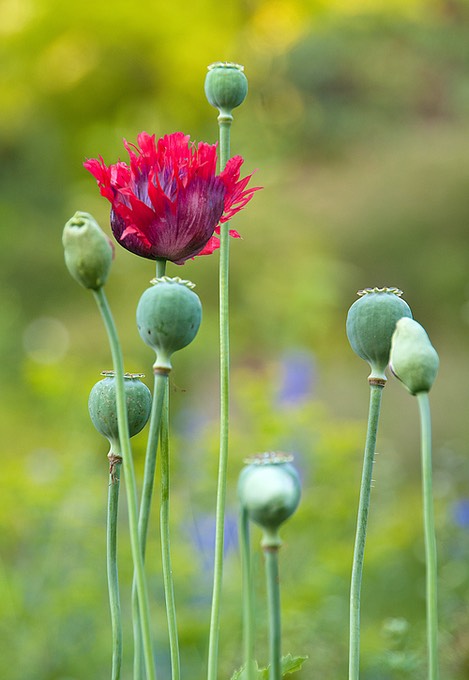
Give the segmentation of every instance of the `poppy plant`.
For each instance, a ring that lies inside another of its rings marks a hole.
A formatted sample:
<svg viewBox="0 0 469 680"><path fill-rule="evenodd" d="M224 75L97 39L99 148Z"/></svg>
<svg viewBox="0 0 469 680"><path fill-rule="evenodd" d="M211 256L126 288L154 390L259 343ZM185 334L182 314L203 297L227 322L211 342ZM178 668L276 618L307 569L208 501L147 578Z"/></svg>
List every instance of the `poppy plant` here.
<svg viewBox="0 0 469 680"><path fill-rule="evenodd" d="M228 221L247 204L258 187L246 189L252 174L240 179L240 169L243 163L241 155L232 157L220 173L216 175L217 147L206 143L190 143L190 137L179 131L156 140L154 136L142 131L137 138L137 146L124 141L124 145L129 155L130 163L120 162L107 166L102 158L86 160L84 167L96 178L101 194L111 202L111 227L116 240L126 249L138 255L152 260L165 259L180 265L192 257L213 253L219 246L220 224ZM230 235L239 239L237 231L230 230Z"/></svg>

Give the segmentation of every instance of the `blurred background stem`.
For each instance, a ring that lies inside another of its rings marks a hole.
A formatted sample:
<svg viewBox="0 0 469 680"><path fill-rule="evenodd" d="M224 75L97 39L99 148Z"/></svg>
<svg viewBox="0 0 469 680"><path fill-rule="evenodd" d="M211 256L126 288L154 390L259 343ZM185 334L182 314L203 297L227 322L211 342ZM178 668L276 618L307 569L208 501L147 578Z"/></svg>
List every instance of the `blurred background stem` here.
<svg viewBox="0 0 469 680"><path fill-rule="evenodd" d="M281 624L280 593L278 560L279 546L268 546L264 548L266 580L268 603L269 635L269 654L270 658L269 673L269 680L281 680Z"/></svg>
<svg viewBox="0 0 469 680"><path fill-rule="evenodd" d="M240 544L243 575L243 633L245 672L246 680L254 680L255 676L254 635L255 624L254 619L254 605L253 582L251 552L250 534L248 513L244 507L241 507L240 514Z"/></svg>

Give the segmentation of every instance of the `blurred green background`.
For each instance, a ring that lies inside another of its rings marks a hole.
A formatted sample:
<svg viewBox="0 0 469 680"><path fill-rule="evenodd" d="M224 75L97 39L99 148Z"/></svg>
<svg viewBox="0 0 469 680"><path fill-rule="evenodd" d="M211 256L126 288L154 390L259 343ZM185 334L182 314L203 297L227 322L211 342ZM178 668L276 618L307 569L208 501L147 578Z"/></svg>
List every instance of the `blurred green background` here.
<svg viewBox="0 0 469 680"><path fill-rule="evenodd" d="M122 137L133 141L142 129L159 136L178 129L211 143L217 139L216 112L205 102L203 84L207 65L220 59L244 63L250 86L249 98L236 113L231 146L264 188L234 222L244 239L232 243L232 432L220 677L228 679L241 662L240 566L236 543L236 479L245 456L268 449L293 451L303 479L304 496L299 511L285 528L281 562L285 652L310 655L298 680L347 677L348 591L368 397L367 366L351 353L344 333L345 317L358 289L369 286L398 286L440 353L441 371L433 392L435 500L438 527L442 676L447 680L469 678L469 397L467 344L469 317L469 6L468 0L247 0L171 3L156 1L65 4L58 0L0 0L0 216L0 416L2 443L0 478L0 676L6 680L74 680L108 677L110 640L105 568L105 511L108 480L107 449L87 418L89 389L111 363L105 336L92 296L73 282L63 265L61 227L76 210L90 211L108 230L108 207L81 162L101 154L108 163L125 158ZM425 609L417 405L392 379L384 394L363 590L362 680L425 679ZM196 342L176 359L171 394L173 406L173 552L184 677L204 678L210 604L217 447L217 259L216 255L171 267L168 273L195 281L204 306L204 322ZM140 342L134 320L136 302L154 274L153 264L118 248L107 289L125 350L127 370L151 374L152 353ZM168 677L167 637L162 604L156 508L148 560L161 677ZM130 562L124 497L120 541L123 609L126 616L125 677L131 677ZM258 553L258 657L266 663L262 560ZM136 466L141 473L145 434L135 439Z"/></svg>

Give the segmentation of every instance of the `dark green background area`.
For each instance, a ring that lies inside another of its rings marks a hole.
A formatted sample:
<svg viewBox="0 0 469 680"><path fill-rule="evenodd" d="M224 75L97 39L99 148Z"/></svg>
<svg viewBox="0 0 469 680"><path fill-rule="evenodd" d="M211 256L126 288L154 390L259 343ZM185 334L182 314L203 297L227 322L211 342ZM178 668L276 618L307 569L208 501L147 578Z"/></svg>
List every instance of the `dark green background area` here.
<svg viewBox="0 0 469 680"><path fill-rule="evenodd" d="M77 210L89 211L108 232L109 208L82 162L102 154L107 164L126 157L121 138L134 142L140 130L160 135L179 130L212 144L217 138L216 113L205 100L203 85L207 64L223 59L244 64L250 87L247 101L235 113L231 151L245 157L244 169L262 189L232 223L244 239L231 242L232 419L227 553L222 618L220 678L227 678L242 662L239 559L236 547L236 479L246 456L266 449L293 451L305 487L299 511L284 528L281 561L285 653L310 655L298 680L347 677L348 593L368 395L367 366L352 353L345 335L345 316L359 289L369 286L398 286L440 353L441 370L433 390L435 494L439 556L442 678L462 680L469 675L469 518L461 512L469 498L469 349L469 3L465 0L407 2L300 0L170 3L158 1L64 4L58 0L5 0L0 5L0 461L0 676L6 680L74 680L107 677L110 664L110 633L105 574L105 512L108 478L106 443L95 433L87 414L88 392L111 362L105 334L91 295L72 281L64 266L61 239L63 224ZM364 577L362 654L363 680L425 679L425 604L417 404L392 378L384 394ZM168 274L194 280L205 311L197 341L175 357L172 380L173 554L184 675L196 679L204 676L210 607L212 540L218 450L218 254L169 267ZM152 352L140 342L135 322L135 305L154 274L154 265L118 248L107 288L125 352L127 371L146 373L151 386ZM155 507L148 557L155 635L163 678L169 675ZM123 494L120 541L123 608L126 619L124 677L130 677L132 653L130 614L131 564ZM290 356L311 360L315 374L310 393L287 403L280 398ZM266 663L265 604L261 554L257 555L259 663ZM136 466L141 475L145 433L134 439ZM406 619L409 627L396 634L395 620Z"/></svg>

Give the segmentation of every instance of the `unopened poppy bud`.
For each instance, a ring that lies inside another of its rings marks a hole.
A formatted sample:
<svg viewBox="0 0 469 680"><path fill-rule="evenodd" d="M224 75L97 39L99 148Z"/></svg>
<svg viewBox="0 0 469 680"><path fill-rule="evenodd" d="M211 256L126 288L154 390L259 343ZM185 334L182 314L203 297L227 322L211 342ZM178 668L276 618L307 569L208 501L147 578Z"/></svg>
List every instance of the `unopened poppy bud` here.
<svg viewBox="0 0 469 680"><path fill-rule="evenodd" d="M97 290L105 284L110 270L114 252L113 246L110 240L101 229L96 221L90 214L78 211L65 225L62 239L66 265L72 277L87 289Z"/></svg>
<svg viewBox="0 0 469 680"><path fill-rule="evenodd" d="M231 110L242 104L247 95L248 87L248 82L244 72L244 67L237 64L226 62L216 62L208 67L208 73L205 80L205 90L206 96L210 104L219 110L220 114L226 114L231 115Z"/></svg>
<svg viewBox="0 0 469 680"><path fill-rule="evenodd" d="M140 335L144 342L154 349L156 353L155 371L160 370L167 372L171 370L171 355L189 344L195 337L200 325L202 313L202 307L199 297L193 291L194 284L179 278L162 277L151 281L154 285L143 293L137 307L137 325Z"/></svg>
<svg viewBox="0 0 469 680"><path fill-rule="evenodd" d="M438 354L432 345L424 328L413 319L403 318L397 322L396 328L392 338L392 343L390 359L390 367L395 376L404 384L411 394L415 395L421 392L428 392L432 386L438 372L439 362Z"/></svg>
<svg viewBox="0 0 469 680"><path fill-rule="evenodd" d="M119 440L119 435L116 398L116 381L114 371L102 372L106 377L95 384L90 393L88 405L91 419L96 429L112 443ZM152 399L150 391L146 385L140 380L143 374L124 374L124 385L129 431L129 436L132 437L142 430L146 424L150 415Z"/></svg>
<svg viewBox="0 0 469 680"><path fill-rule="evenodd" d="M299 504L301 493L301 487L297 471L290 463L292 456L273 452L269 452L248 460L249 464L241 471L238 484L238 495L241 505L247 513L250 520L256 523L263 529L264 537L262 543L264 547L274 547L280 545L280 540L278 536L278 529L295 511Z"/></svg>
<svg viewBox="0 0 469 680"><path fill-rule="evenodd" d="M353 303L348 313L346 324L346 330L348 339L352 348L357 355L368 362L371 368L370 380L386 381L385 370L388 364L391 346L391 339L398 320L403 317L412 317L410 306L400 297L403 292L396 288L375 288L366 289L358 292L359 299Z"/></svg>

